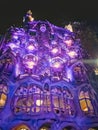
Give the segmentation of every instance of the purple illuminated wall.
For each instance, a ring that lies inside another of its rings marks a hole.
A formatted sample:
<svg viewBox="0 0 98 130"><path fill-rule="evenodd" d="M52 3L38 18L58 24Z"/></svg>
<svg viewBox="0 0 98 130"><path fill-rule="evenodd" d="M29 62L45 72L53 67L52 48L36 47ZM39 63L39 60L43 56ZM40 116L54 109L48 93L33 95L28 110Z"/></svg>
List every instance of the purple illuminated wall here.
<svg viewBox="0 0 98 130"><path fill-rule="evenodd" d="M93 73L92 67L83 62L89 57L82 48L80 40L76 38L75 34L64 28L58 27L54 25L47 21L35 21L31 16L30 11L25 17L23 27L13 27L9 28L3 38L2 36L0 47L0 95L0 128L3 130L57 130L93 130L91 129L98 130L98 100L97 95L94 89L90 78Z"/></svg>

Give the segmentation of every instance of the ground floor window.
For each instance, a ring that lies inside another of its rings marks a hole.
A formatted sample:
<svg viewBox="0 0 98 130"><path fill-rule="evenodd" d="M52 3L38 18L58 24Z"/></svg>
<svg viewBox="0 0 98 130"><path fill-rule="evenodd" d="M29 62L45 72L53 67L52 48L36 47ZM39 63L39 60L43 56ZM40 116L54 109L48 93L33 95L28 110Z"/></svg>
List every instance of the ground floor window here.
<svg viewBox="0 0 98 130"><path fill-rule="evenodd" d="M51 130L51 125L50 124L46 124L41 127L40 128L39 130Z"/></svg>
<svg viewBox="0 0 98 130"><path fill-rule="evenodd" d="M87 130L98 130L98 127L92 127L94 128L90 128Z"/></svg>
<svg viewBox="0 0 98 130"><path fill-rule="evenodd" d="M30 129L27 125L21 124L22 125L18 125L11 129L14 130L30 130Z"/></svg>

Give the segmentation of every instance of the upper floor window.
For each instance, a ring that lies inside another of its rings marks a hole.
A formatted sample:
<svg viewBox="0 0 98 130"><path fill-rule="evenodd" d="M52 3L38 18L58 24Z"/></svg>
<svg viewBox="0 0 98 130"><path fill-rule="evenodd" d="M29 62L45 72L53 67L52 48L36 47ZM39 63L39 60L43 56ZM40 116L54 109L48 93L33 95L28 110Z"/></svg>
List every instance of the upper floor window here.
<svg viewBox="0 0 98 130"><path fill-rule="evenodd" d="M81 64L78 64L74 66L73 69L73 75L75 82L76 80L78 84L79 83L83 82L87 80L87 77L85 69Z"/></svg>

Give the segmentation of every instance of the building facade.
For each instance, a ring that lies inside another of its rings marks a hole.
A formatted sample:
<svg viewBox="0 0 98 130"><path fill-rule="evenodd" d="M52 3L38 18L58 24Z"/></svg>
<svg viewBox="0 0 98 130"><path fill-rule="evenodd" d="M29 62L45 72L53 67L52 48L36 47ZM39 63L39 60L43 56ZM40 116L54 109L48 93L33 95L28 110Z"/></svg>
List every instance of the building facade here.
<svg viewBox="0 0 98 130"><path fill-rule="evenodd" d="M98 99L97 94L93 87L96 85L91 78L94 72L91 66L86 62L89 57L82 48L80 40L76 38L74 33L64 28L58 27L54 25L47 21L37 21L32 18L32 14L29 10L24 18L23 25L22 27L13 27L9 28L5 35L1 40L0 49L0 130L98 130Z"/></svg>

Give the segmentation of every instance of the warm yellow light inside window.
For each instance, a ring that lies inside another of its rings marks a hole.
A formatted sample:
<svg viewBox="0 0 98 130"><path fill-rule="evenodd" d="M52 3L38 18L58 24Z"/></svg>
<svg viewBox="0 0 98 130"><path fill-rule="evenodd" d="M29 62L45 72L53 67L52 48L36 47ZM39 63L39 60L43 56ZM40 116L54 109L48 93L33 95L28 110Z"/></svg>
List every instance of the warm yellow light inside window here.
<svg viewBox="0 0 98 130"><path fill-rule="evenodd" d="M93 111L93 107L90 100L86 100L88 105L88 108L91 110L89 111Z"/></svg>
<svg viewBox="0 0 98 130"><path fill-rule="evenodd" d="M0 107L3 107L5 104L7 97L6 95L2 93L1 95L0 102Z"/></svg>
<svg viewBox="0 0 98 130"><path fill-rule="evenodd" d="M80 105L82 110L86 112L88 111L88 108L85 100L83 99L84 100L80 100Z"/></svg>
<svg viewBox="0 0 98 130"><path fill-rule="evenodd" d="M90 111L90 114L93 114L94 112L92 104L90 98L88 90L87 92L81 91L79 96L80 102L80 104L82 111L86 112Z"/></svg>
<svg viewBox="0 0 98 130"><path fill-rule="evenodd" d="M21 125L17 126L11 130L31 130L25 125Z"/></svg>
<svg viewBox="0 0 98 130"><path fill-rule="evenodd" d="M41 106L43 102L42 100L38 99L37 101L36 99L36 104L37 106Z"/></svg>
<svg viewBox="0 0 98 130"><path fill-rule="evenodd" d="M39 130L48 130L46 128L42 128Z"/></svg>
<svg viewBox="0 0 98 130"><path fill-rule="evenodd" d="M39 130L49 130L51 129L47 127L43 127Z"/></svg>
<svg viewBox="0 0 98 130"><path fill-rule="evenodd" d="M78 55L77 54L75 51L69 51L67 54L72 58L73 58Z"/></svg>

